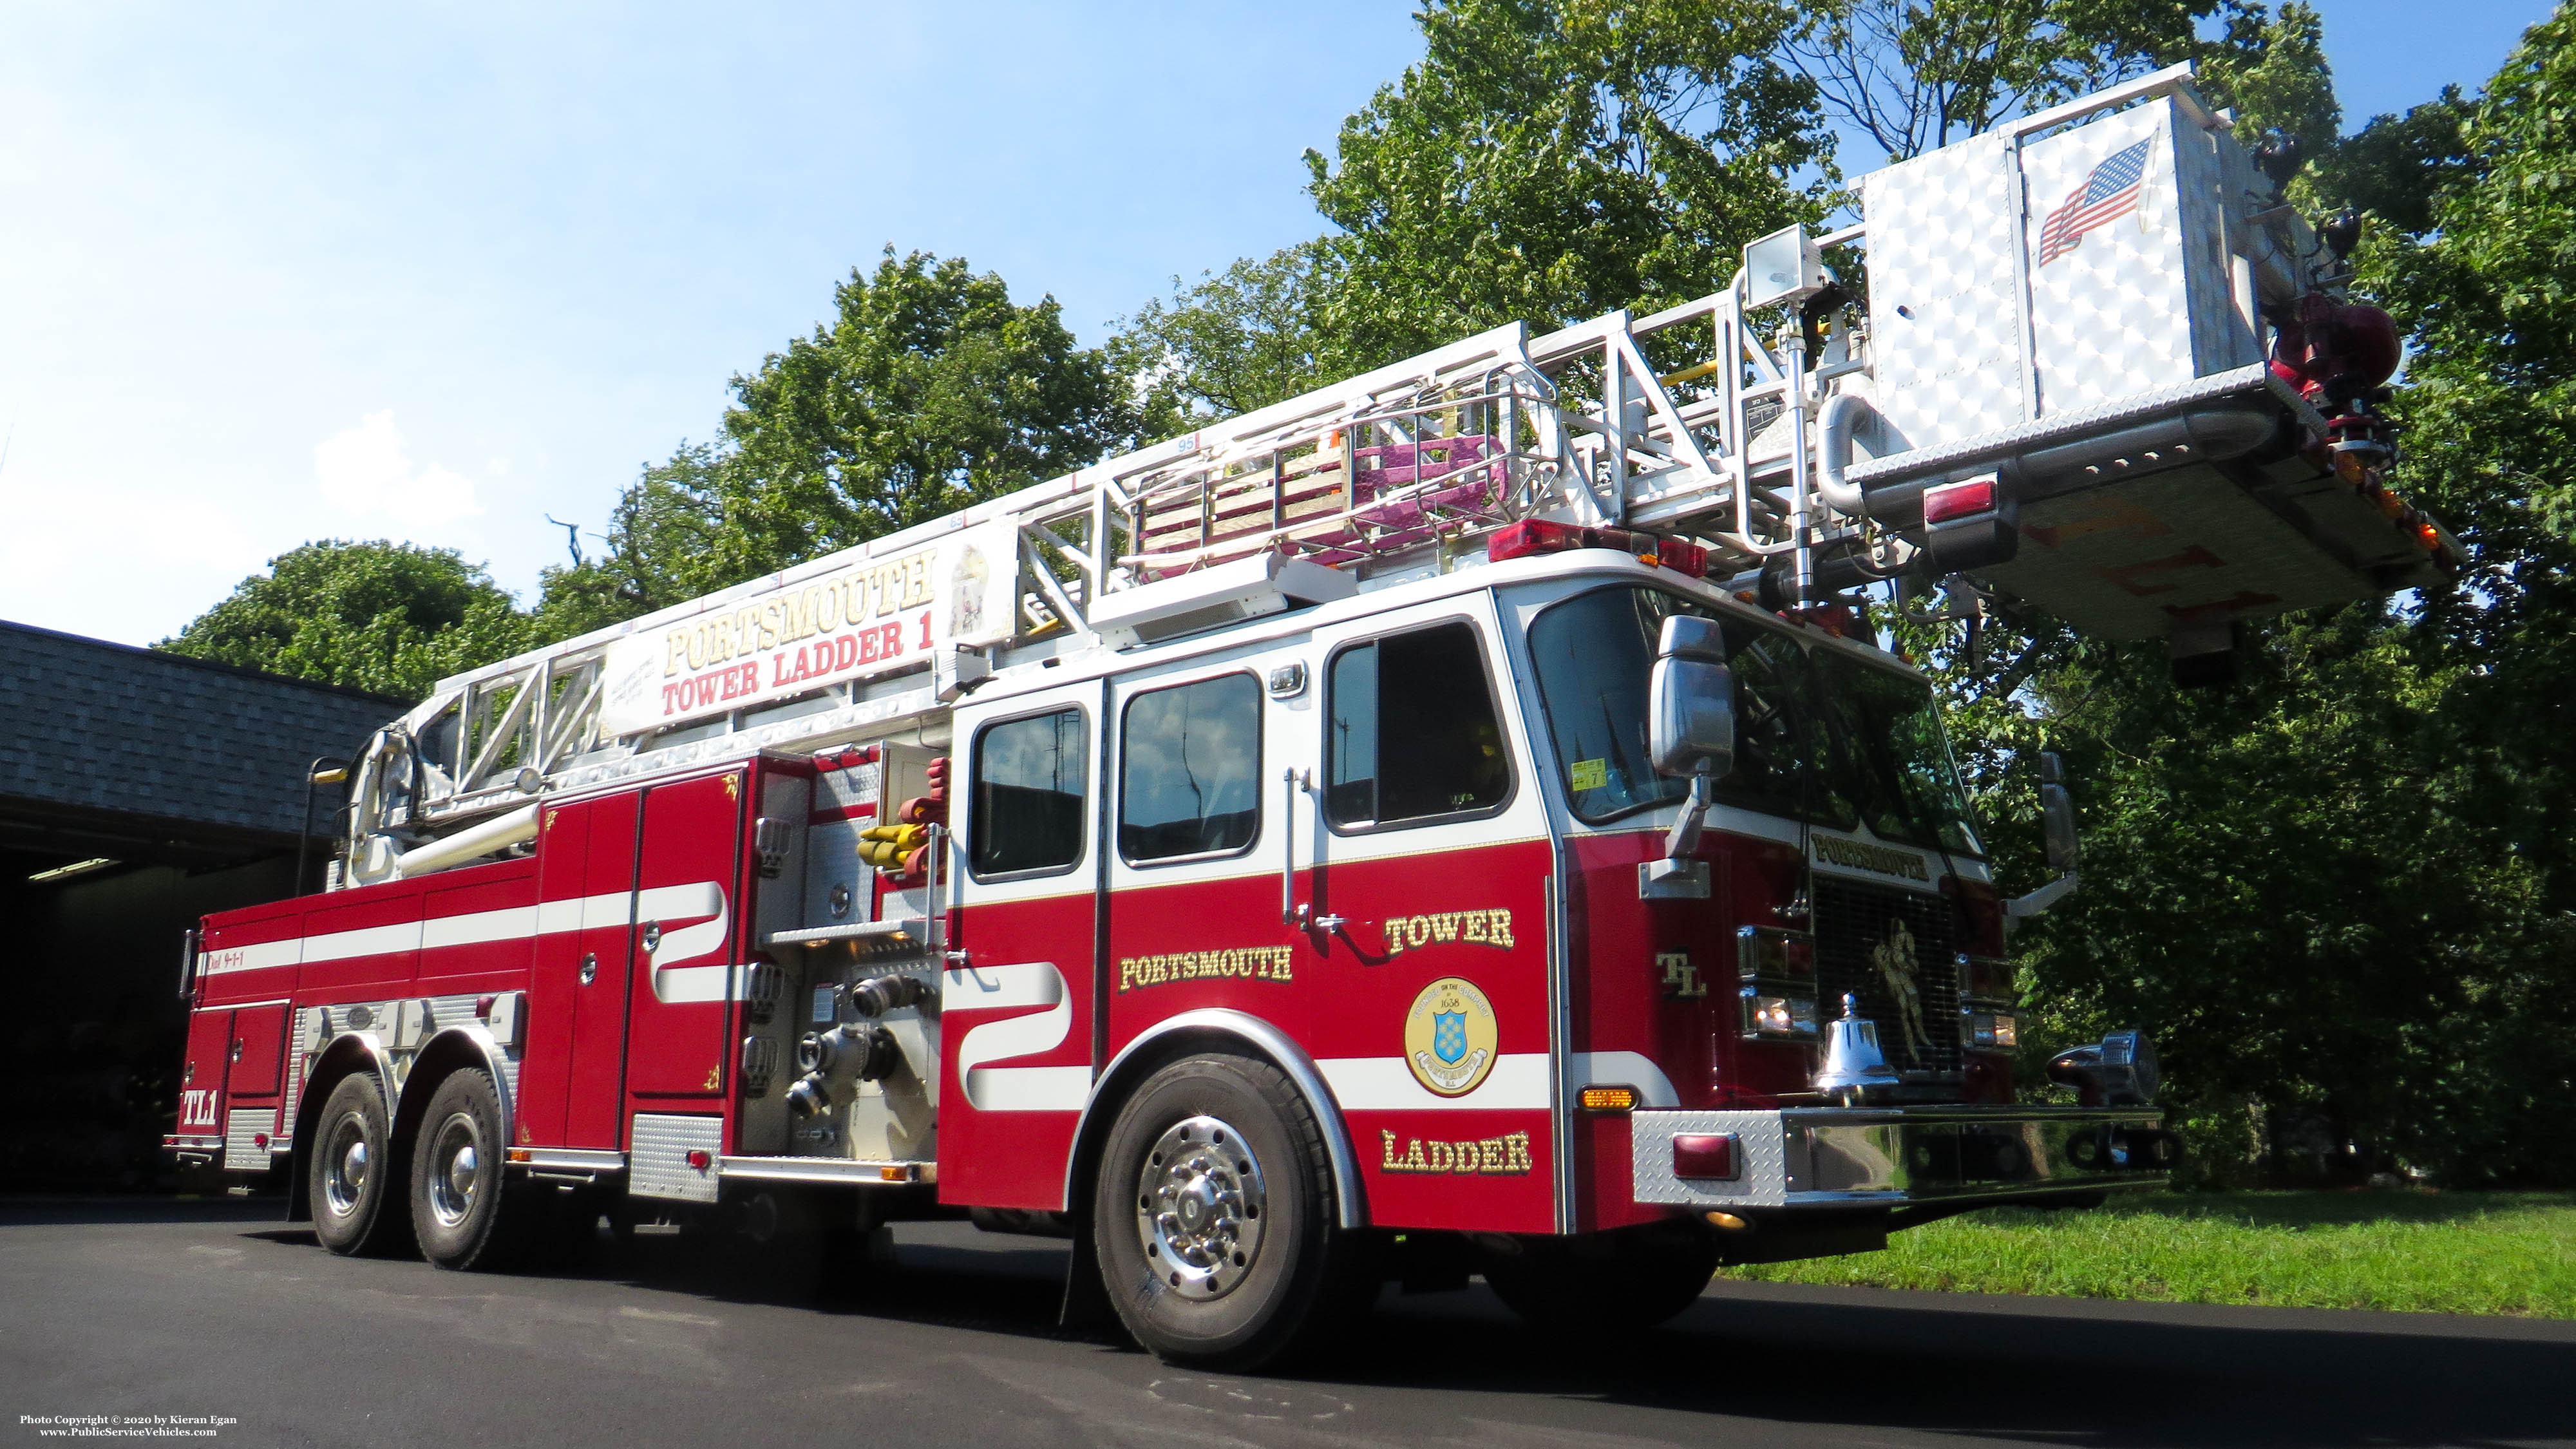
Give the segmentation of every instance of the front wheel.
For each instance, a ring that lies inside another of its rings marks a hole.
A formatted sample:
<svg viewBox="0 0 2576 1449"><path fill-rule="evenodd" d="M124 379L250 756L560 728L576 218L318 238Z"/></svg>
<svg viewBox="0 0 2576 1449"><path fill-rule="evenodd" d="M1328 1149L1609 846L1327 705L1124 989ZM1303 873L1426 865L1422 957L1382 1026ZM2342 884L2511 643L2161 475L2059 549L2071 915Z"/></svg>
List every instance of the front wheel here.
<svg viewBox="0 0 2576 1449"><path fill-rule="evenodd" d="M1174 1062L1149 1078L1122 1109L1105 1150L1095 1186L1092 1231L1104 1284L1121 1320L1141 1344L1170 1363L1234 1371L1248 1371L1299 1349L1356 1295L1355 1242L1335 1224L1331 1169L1321 1126L1293 1083L1265 1061L1210 1054Z"/></svg>
<svg viewBox="0 0 2576 1449"><path fill-rule="evenodd" d="M398 1201L402 1176L391 1159L387 1111L374 1077L361 1071L342 1078L329 1094L315 1127L315 1143L307 1162L307 1187L317 1240L332 1251L344 1255L384 1255L399 1251L404 1245L406 1220Z"/></svg>
<svg viewBox="0 0 2576 1449"><path fill-rule="evenodd" d="M498 1096L489 1074L479 1068L454 1072L439 1084L420 1123L411 1176L411 1218L423 1255L436 1266L457 1270L502 1267L514 1262L531 1228L534 1205L524 1193L505 1192L504 1145Z"/></svg>

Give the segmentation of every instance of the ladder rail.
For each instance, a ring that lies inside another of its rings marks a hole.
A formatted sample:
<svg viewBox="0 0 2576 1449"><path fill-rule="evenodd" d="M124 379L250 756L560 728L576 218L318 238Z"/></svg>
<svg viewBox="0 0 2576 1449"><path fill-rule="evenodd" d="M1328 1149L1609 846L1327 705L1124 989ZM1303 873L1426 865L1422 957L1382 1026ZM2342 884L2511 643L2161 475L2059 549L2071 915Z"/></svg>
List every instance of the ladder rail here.
<svg viewBox="0 0 2576 1449"><path fill-rule="evenodd" d="M1094 637L1086 615L1097 598L1264 548L1283 548L1355 570L1453 548L1518 519L1545 518L1687 532L1743 563L1790 548L1778 535L1795 502L1769 479L1787 468L1748 460L1745 409L1791 388L1786 370L1745 324L1733 287L1641 317L1619 310L1535 337L1524 323L1510 323L1273 404L662 610L451 676L392 727L404 747L425 739L411 820L447 825L525 801L528 768L541 793L614 772L681 767L758 739L808 738L807 720L845 729L883 717L892 684L928 659L873 680L820 685L842 701L822 711L762 724L781 700L623 736L603 729L610 650L626 639L721 621L724 614L919 551L989 522L1010 525L1014 643L1062 630ZM1651 337L1690 337L1707 358L1660 377L1641 343ZM1187 515L1186 532L1172 534L1175 506Z"/></svg>

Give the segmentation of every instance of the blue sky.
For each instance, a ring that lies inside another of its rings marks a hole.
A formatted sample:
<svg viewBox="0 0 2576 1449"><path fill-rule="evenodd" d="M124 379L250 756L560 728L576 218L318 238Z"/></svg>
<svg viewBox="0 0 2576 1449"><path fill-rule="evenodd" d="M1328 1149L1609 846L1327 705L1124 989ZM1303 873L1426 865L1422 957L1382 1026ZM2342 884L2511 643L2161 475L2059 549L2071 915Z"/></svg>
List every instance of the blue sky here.
<svg viewBox="0 0 2576 1449"><path fill-rule="evenodd" d="M313 537L394 537L459 548L525 595L564 544L543 513L597 527L637 467L713 430L730 376L823 318L834 282L892 241L1000 272L1024 301L1051 292L1086 342L1169 282L1314 234L1299 155L1420 53L1405 4L879 5L293 7L29 3L0 9L0 437L0 617L140 644L171 634L272 555ZM2426 28L2420 2L2324 0L2328 41L2349 123L2490 75L2543 0L2475 0Z"/></svg>

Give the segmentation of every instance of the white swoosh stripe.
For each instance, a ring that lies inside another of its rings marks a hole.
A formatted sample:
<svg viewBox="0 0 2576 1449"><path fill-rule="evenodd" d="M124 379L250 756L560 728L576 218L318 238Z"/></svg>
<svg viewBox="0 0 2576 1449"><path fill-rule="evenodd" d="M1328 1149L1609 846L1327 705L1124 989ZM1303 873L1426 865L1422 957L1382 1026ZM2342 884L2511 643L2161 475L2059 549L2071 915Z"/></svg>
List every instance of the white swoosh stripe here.
<svg viewBox="0 0 2576 1449"><path fill-rule="evenodd" d="M1499 1056L1486 1079L1473 1090L1458 1097L1442 1097L1421 1086L1400 1056L1318 1059L1316 1063L1343 1111L1398 1110L1545 1110L1549 1105L1549 1059L1546 1053L1524 1053Z"/></svg>
<svg viewBox="0 0 2576 1449"><path fill-rule="evenodd" d="M1078 1111L1087 1100L1090 1084L1089 1066L994 1068L984 1064L1043 1053L1060 1047L1069 1036L1072 1008L1063 974L1052 964L1040 962L959 968L943 972L942 1013L1044 1007L1048 1009L977 1024L959 1041L957 1067L969 1104L979 1111Z"/></svg>
<svg viewBox="0 0 2576 1449"><path fill-rule="evenodd" d="M201 976L518 939L625 924L636 917L708 918L668 933L655 956L683 961L721 949L729 915L724 893L714 881L654 888L639 893L617 892L272 941L204 952ZM724 1000L729 966L698 968L713 972L719 982L712 996L692 980L679 995L664 995L659 978L674 973L657 969L657 995L667 1001Z"/></svg>

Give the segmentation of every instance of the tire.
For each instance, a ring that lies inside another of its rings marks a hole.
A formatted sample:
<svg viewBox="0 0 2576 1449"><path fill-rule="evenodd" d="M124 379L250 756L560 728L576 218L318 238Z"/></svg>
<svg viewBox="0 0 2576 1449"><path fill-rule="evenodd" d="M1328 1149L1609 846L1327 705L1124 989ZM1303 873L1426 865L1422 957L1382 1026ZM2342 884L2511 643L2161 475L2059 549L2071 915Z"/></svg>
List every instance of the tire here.
<svg viewBox="0 0 2576 1449"><path fill-rule="evenodd" d="M1647 1329L1671 1319L1693 1303L1707 1287L1718 1264L1719 1247L1712 1235L1695 1231L1665 1232L1632 1230L1570 1239L1523 1239L1519 1254L1488 1253L1482 1266L1487 1282L1508 1307L1533 1326L1550 1331L1585 1332Z"/></svg>
<svg viewBox="0 0 2576 1449"><path fill-rule="evenodd" d="M408 1220L401 1206L403 1175L390 1150L390 1130L384 1101L372 1073L356 1072L342 1078L331 1091L314 1128L315 1146L306 1163L308 1198L317 1239L332 1252L346 1256L383 1256L398 1253L409 1245Z"/></svg>
<svg viewBox="0 0 2576 1449"><path fill-rule="evenodd" d="M1336 1225L1332 1173L1322 1128L1287 1076L1263 1061L1207 1054L1174 1062L1150 1076L1122 1107L1103 1153L1094 1187L1091 1232L1104 1287L1126 1329L1147 1349L1172 1364L1237 1372L1255 1369L1306 1349L1360 1298L1357 1241Z"/></svg>
<svg viewBox="0 0 2576 1449"><path fill-rule="evenodd" d="M539 1206L507 1179L504 1163L506 1148L497 1093L488 1072L478 1068L455 1071L438 1084L418 1127L410 1179L410 1217L423 1256L436 1266L455 1270L488 1269L515 1266L524 1252Z"/></svg>

